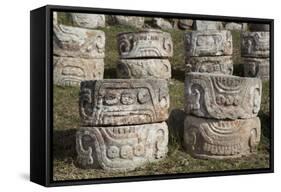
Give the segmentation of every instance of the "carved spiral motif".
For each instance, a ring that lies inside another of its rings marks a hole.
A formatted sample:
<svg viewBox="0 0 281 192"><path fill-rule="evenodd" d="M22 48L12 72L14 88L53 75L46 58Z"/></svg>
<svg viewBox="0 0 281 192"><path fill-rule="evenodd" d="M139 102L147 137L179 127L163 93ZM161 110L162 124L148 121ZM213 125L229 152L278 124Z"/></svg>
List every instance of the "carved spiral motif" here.
<svg viewBox="0 0 281 192"><path fill-rule="evenodd" d="M137 144L134 148L134 155L137 156L143 156L145 152L145 148L143 144Z"/></svg>
<svg viewBox="0 0 281 192"><path fill-rule="evenodd" d="M172 48L172 43L170 39L168 38L164 38L163 41L163 48L169 52L171 52Z"/></svg>
<svg viewBox="0 0 281 192"><path fill-rule="evenodd" d="M126 38L124 36L121 40L120 38L119 49L121 53L126 53L130 51L131 51L131 50L133 46L132 42L133 38L134 37L130 36Z"/></svg>
<svg viewBox="0 0 281 192"><path fill-rule="evenodd" d="M93 113L92 103L91 90L86 88L82 90L80 94L80 98L79 101L80 99L79 105L80 105L79 109L80 107L80 112L82 116L91 116Z"/></svg>

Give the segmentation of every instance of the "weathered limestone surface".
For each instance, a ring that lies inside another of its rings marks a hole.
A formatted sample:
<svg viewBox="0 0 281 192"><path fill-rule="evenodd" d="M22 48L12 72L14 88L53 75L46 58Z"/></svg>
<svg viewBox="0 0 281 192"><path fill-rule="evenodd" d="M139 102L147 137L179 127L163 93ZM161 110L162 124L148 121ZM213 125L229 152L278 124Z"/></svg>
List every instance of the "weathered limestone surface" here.
<svg viewBox="0 0 281 192"><path fill-rule="evenodd" d="M179 19L178 23L178 27L181 29L187 30L191 30L191 28L192 30L193 20L189 19Z"/></svg>
<svg viewBox="0 0 281 192"><path fill-rule="evenodd" d="M81 58L63 57L58 57L54 56L53 59L53 80L54 84L62 86L79 86L81 81L96 79L103 79L104 67L104 60L102 59L85 59Z"/></svg>
<svg viewBox="0 0 281 192"><path fill-rule="evenodd" d="M80 58L85 58L89 59L96 58L94 59L100 58L104 58L105 44L105 35L103 31L86 29L61 25L54 25L53 46L53 54L56 56L60 56Z"/></svg>
<svg viewBox="0 0 281 192"><path fill-rule="evenodd" d="M58 25L58 17L57 19L58 15L57 17L57 12L54 11L53 14L53 25Z"/></svg>
<svg viewBox="0 0 281 192"><path fill-rule="evenodd" d="M228 30L236 30L240 31L243 30L243 24L241 23L229 22L231 23L227 23L225 26L225 29Z"/></svg>
<svg viewBox="0 0 281 192"><path fill-rule="evenodd" d="M250 154L256 151L257 146L260 140L261 132L261 126L260 121L258 117L247 119L225 120L210 119L204 118L200 118L192 116L187 116L185 120L184 131L184 137L183 137L185 149L193 156L198 158L209 159L220 159L235 158Z"/></svg>
<svg viewBox="0 0 281 192"><path fill-rule="evenodd" d="M199 20L195 20L193 24L194 30L200 30L204 31L211 30L223 30L223 26L222 22L214 21L207 21Z"/></svg>
<svg viewBox="0 0 281 192"><path fill-rule="evenodd" d="M144 17L128 16L112 16L113 22L115 22L115 24L130 26L138 28L142 28L144 25Z"/></svg>
<svg viewBox="0 0 281 192"><path fill-rule="evenodd" d="M196 31L186 32L185 37L185 44L186 56L215 56L232 55L233 51L232 40L232 36L230 31L222 30L224 31L217 31L211 30L209 31Z"/></svg>
<svg viewBox="0 0 281 192"><path fill-rule="evenodd" d="M153 18L153 22L154 26L160 29L165 29L163 30L169 29L173 29L173 26L169 21L162 18Z"/></svg>
<svg viewBox="0 0 281 192"><path fill-rule="evenodd" d="M250 31L269 31L270 29L270 25L268 24L255 24L251 23L250 25L249 23L249 27Z"/></svg>
<svg viewBox="0 0 281 192"><path fill-rule="evenodd" d="M247 77L258 77L262 79L263 80L269 80L270 72L270 63L269 58L243 58L244 62L244 75Z"/></svg>
<svg viewBox="0 0 281 192"><path fill-rule="evenodd" d="M117 77L121 78L134 79L145 79L149 78L158 79L170 79L171 77L171 67L170 63L168 59L123 59L118 61L117 66Z"/></svg>
<svg viewBox="0 0 281 192"><path fill-rule="evenodd" d="M78 154L78 162L81 167L88 168L101 168L110 171L127 171L132 170L147 163L154 162L165 158L168 151L168 128L165 122L152 124L134 125L107 127L83 127L76 133L76 150Z"/></svg>
<svg viewBox="0 0 281 192"><path fill-rule="evenodd" d="M76 13L71 13L71 15L74 25L77 26L84 28L94 29L100 27L105 27L105 15L99 14L94 14Z"/></svg>
<svg viewBox="0 0 281 192"><path fill-rule="evenodd" d="M168 33L159 30L148 29L138 32L136 32L120 33L117 38L118 42L118 46L119 54L121 59L132 58L165 58L172 57L173 53L173 45L171 37L172 36Z"/></svg>
<svg viewBox="0 0 281 192"><path fill-rule="evenodd" d="M147 79L103 79L105 80L87 81L81 82L79 105L80 117L84 126L125 125L135 124L152 123L164 121L168 119L169 97L168 87L166 80Z"/></svg>
<svg viewBox="0 0 281 192"><path fill-rule="evenodd" d="M192 72L211 73L217 73L231 75L233 74L233 61L231 56L218 56L214 57L190 57L186 58L186 71L187 73Z"/></svg>
<svg viewBox="0 0 281 192"><path fill-rule="evenodd" d="M270 36L269 32L243 32L241 36L242 40L241 49L241 56L244 57L269 57L270 52L270 48L269 43L270 45Z"/></svg>
<svg viewBox="0 0 281 192"><path fill-rule="evenodd" d="M186 103L185 108L186 113L197 116L206 118L225 119L250 118L257 116L260 109L262 87L261 80L257 78L249 78L226 75L206 73L187 73L185 81L185 99Z"/></svg>

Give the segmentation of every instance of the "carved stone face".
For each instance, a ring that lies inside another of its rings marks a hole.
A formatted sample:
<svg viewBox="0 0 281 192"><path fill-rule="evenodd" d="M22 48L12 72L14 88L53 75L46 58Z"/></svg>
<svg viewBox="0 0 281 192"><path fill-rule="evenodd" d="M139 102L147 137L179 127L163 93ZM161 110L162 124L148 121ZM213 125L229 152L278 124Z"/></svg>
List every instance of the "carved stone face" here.
<svg viewBox="0 0 281 192"><path fill-rule="evenodd" d="M187 151L193 156L198 158L209 159L224 159L241 157L243 155L248 155L255 150L260 140L261 129L260 126L260 121L258 117L247 119L225 120L221 120L205 118L201 118L193 116L188 115L185 120L184 129L184 146Z"/></svg>
<svg viewBox="0 0 281 192"><path fill-rule="evenodd" d="M270 53L269 47L270 39L269 32L243 32L242 35L241 54L242 56L247 57L269 57L269 51Z"/></svg>
<svg viewBox="0 0 281 192"><path fill-rule="evenodd" d="M118 45L120 57L121 59L130 58L167 58L172 56L173 54L173 46L171 37L169 33L164 32L157 30L144 30L144 31L128 33L122 33L118 35Z"/></svg>
<svg viewBox="0 0 281 192"><path fill-rule="evenodd" d="M185 92L186 106L185 110L187 114L195 115L201 117L220 119L228 119L247 118L251 118L256 116L259 109L260 103L260 94L256 94L257 99L255 100L253 96L254 95L253 88L257 88L261 92L261 80L254 78L246 78L231 76L215 74L201 73L189 73L186 75L185 88ZM251 104L255 102L255 107Z"/></svg>
<svg viewBox="0 0 281 192"><path fill-rule="evenodd" d="M78 162L81 167L88 168L100 168L112 171L124 171L133 170L138 167L165 157L168 151L167 144L168 146L168 128L165 122L161 123L125 126L103 127L95 127L95 129L88 127L83 127L77 132L76 139L76 149L78 156Z"/></svg>
<svg viewBox="0 0 281 192"><path fill-rule="evenodd" d="M81 83L80 104L80 113L83 124L92 126L97 125L120 125L133 124L150 123L164 121L168 118L169 98L168 89L166 80L141 79L135 80L107 79L109 80L91 81ZM86 114L85 111L92 111L92 114ZM93 98L90 100L84 98ZM89 105L88 102L92 102Z"/></svg>

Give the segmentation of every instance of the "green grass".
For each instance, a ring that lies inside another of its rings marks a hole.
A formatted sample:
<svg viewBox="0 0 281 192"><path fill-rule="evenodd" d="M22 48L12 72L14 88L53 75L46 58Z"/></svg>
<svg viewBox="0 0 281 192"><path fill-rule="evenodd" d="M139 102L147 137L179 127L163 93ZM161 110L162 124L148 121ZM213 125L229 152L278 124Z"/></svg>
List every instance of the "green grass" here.
<svg viewBox="0 0 281 192"><path fill-rule="evenodd" d="M152 163L146 166L141 167L134 171L119 173L93 169L82 169L76 166L75 134L80 125L78 107L79 91L79 87L64 87L54 86L54 125L53 146L54 152L53 169L54 180L82 179L108 177L133 176L140 175L167 174L216 171L244 169L265 168L269 168L269 130L270 126L269 105L269 82L263 82L263 92L259 116L261 120L262 128L262 136L257 153L250 156L231 160L201 160L193 158L188 154L184 152L181 145L182 141L183 123L185 116L183 111L184 101L184 52L183 41L184 31L176 30L168 30L171 34L174 45L174 55L170 60L172 67L172 79L169 84L170 100L169 118L167 122L169 129L169 150L167 158L157 163ZM136 29L130 27L118 26L112 26L102 29L106 35L105 73L103 78L116 78L115 70L118 57L116 35L121 32L130 31L135 31ZM239 50L240 42L240 35L233 31L234 51L234 63L241 64L241 59ZM66 24L71 24L70 18L66 15L59 14L59 22ZM235 65L235 75L242 74L241 66Z"/></svg>

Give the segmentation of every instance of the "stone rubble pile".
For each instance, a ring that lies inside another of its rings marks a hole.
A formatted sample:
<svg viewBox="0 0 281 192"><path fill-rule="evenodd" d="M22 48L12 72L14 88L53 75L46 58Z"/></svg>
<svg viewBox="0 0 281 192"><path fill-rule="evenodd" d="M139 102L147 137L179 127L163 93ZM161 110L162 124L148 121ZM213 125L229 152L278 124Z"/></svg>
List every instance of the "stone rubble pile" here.
<svg viewBox="0 0 281 192"><path fill-rule="evenodd" d="M260 80L256 78L249 78L233 76L232 62L229 62L230 58L223 60L221 55L228 55L226 57L231 57L232 53L232 39L231 34L227 31L196 31L186 33L186 55L188 60L197 59L195 62L188 62L187 67L188 67L185 80L185 111L187 115L184 124L184 146L187 152L196 158L219 159L234 158L249 154L255 151L260 140L261 128L260 121L257 115L260 108L262 85ZM198 59L201 56L212 56L212 60L208 59L208 62L202 64Z"/></svg>

